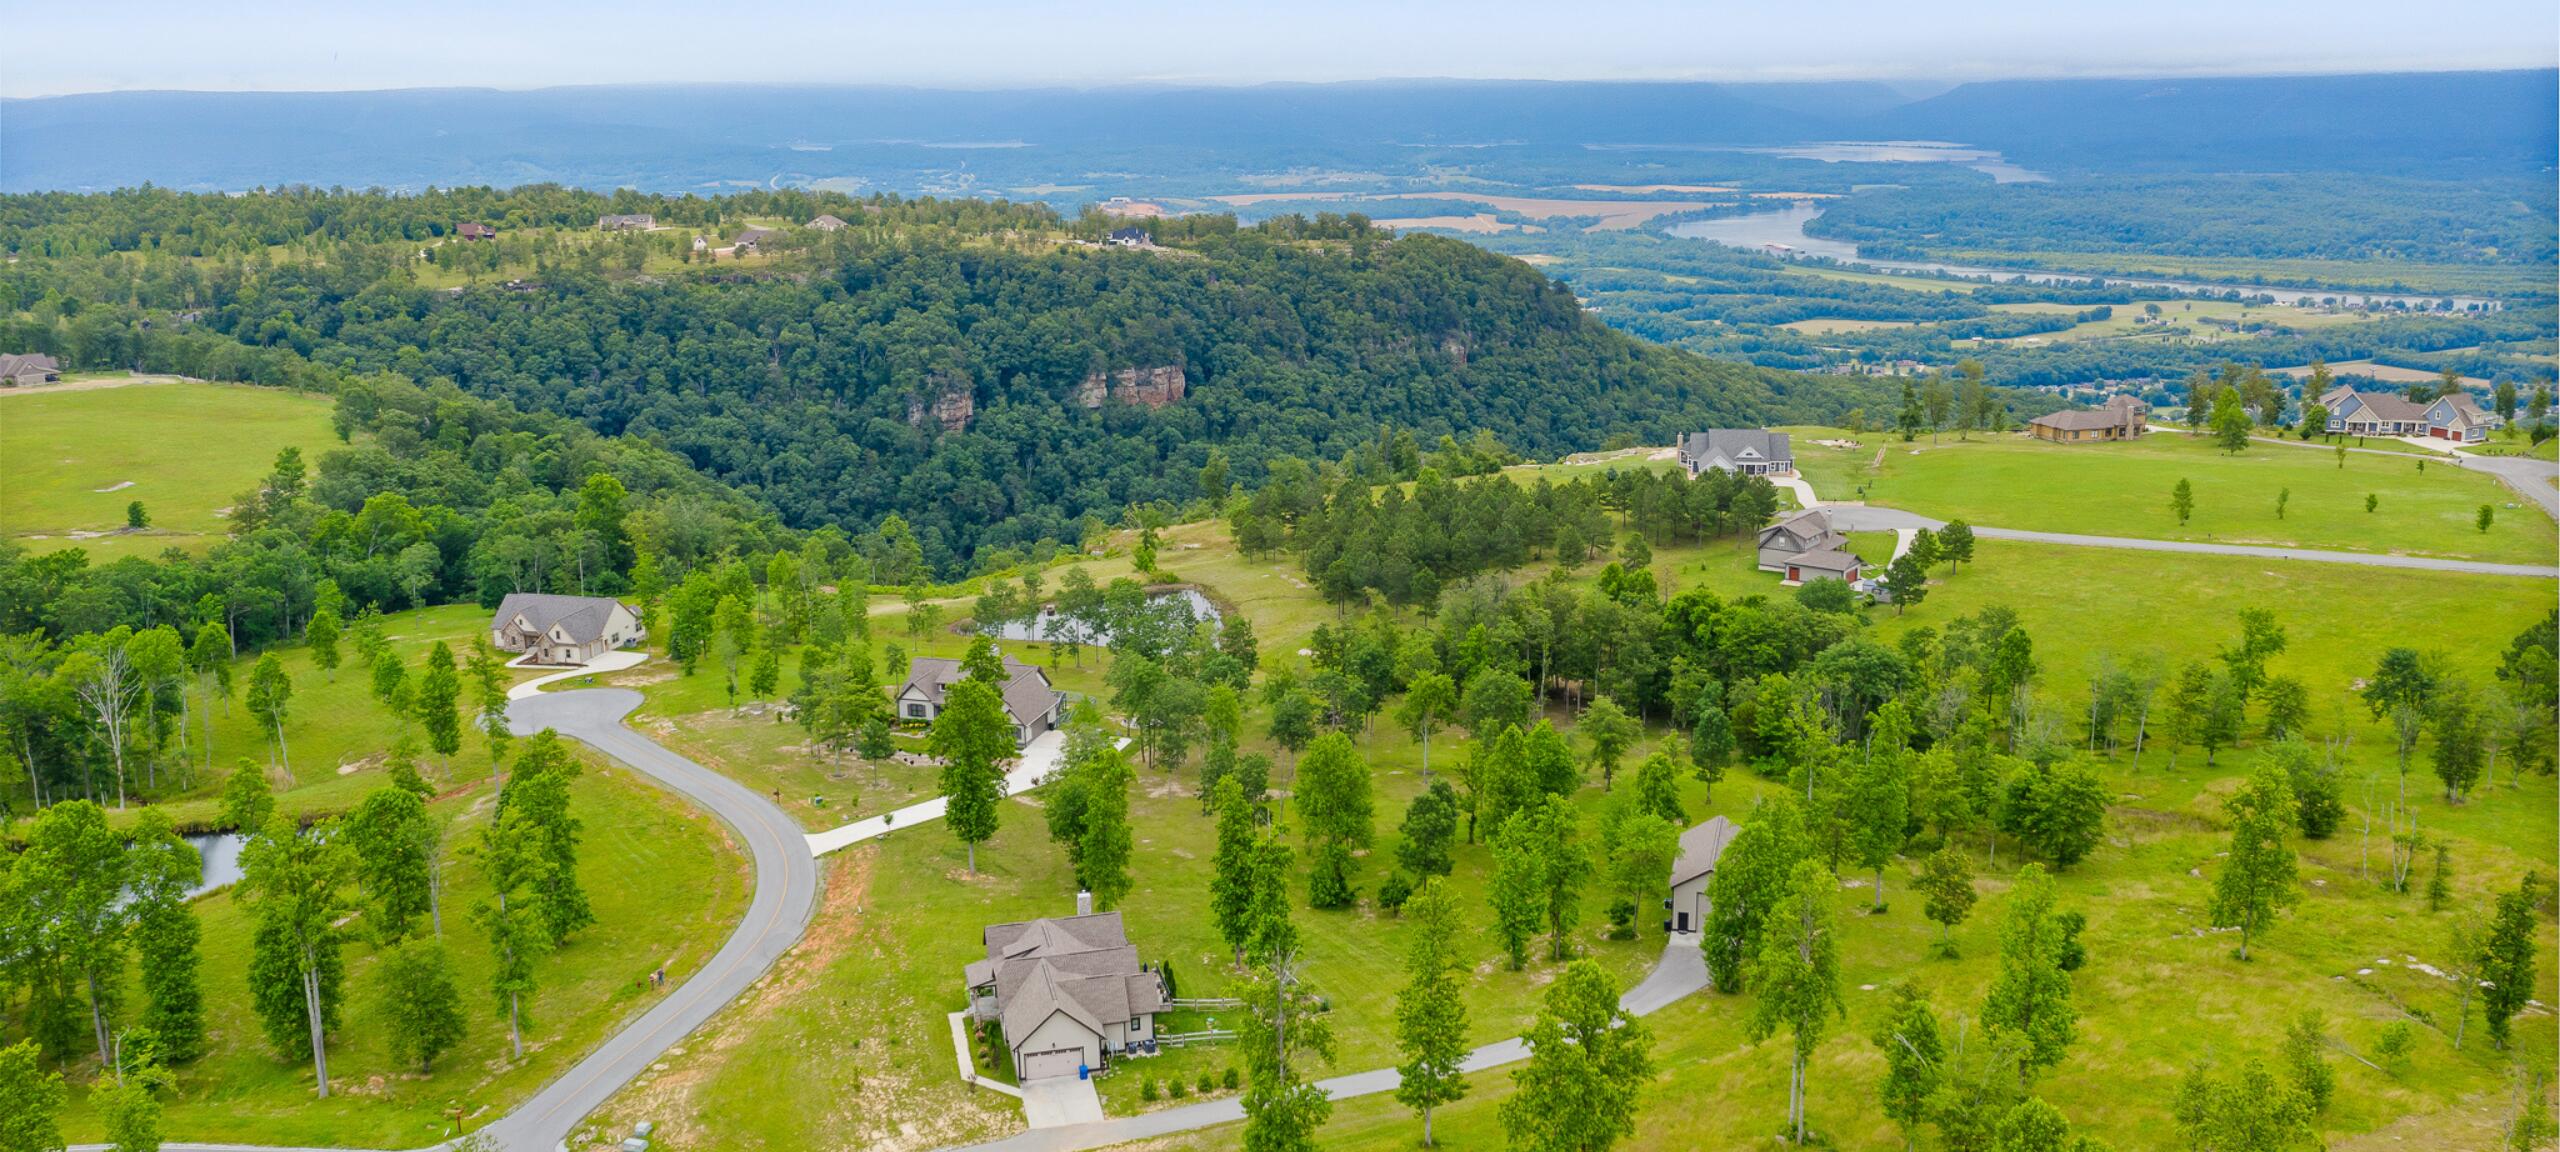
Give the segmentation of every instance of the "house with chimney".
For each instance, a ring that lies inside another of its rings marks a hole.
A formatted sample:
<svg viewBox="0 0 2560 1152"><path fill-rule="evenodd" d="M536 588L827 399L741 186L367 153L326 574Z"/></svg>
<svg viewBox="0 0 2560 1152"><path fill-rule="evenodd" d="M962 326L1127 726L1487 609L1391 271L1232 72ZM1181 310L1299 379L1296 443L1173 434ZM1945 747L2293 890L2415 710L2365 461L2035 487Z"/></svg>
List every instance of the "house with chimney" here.
<svg viewBox="0 0 2560 1152"><path fill-rule="evenodd" d="M1140 962L1118 911L1092 913L1090 894L1078 894L1076 915L991 925L982 931L985 958L965 965L964 980L971 1019L1000 1027L1018 1081L1090 1076L1121 1058L1157 1050L1156 1018L1171 1005L1161 971Z"/></svg>
<svg viewBox="0 0 2560 1152"><path fill-rule="evenodd" d="M1759 530L1757 541L1757 567L1762 571L1781 574L1784 586L1795 586L1811 580L1837 579L1853 583L1862 577L1864 561L1847 548L1848 537L1833 527L1829 514L1820 508L1797 512Z"/></svg>
<svg viewBox="0 0 2560 1152"><path fill-rule="evenodd" d="M2148 405L2132 396L2120 393L2110 397L2095 410L2063 410L2036 417L2028 422L2028 430L2035 439L2058 443L2081 443L2135 440L2147 432Z"/></svg>

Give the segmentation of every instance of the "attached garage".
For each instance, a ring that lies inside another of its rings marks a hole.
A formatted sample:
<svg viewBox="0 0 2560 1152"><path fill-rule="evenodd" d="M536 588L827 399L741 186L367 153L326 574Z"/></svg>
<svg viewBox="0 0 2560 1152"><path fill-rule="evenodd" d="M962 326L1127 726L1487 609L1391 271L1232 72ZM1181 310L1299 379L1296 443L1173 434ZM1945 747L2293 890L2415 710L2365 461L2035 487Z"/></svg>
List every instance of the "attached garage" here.
<svg viewBox="0 0 2560 1152"><path fill-rule="evenodd" d="M1075 1075L1084 1064L1085 1052L1080 1048L1065 1048L1025 1054L1022 1059L1020 1078L1026 1080Z"/></svg>

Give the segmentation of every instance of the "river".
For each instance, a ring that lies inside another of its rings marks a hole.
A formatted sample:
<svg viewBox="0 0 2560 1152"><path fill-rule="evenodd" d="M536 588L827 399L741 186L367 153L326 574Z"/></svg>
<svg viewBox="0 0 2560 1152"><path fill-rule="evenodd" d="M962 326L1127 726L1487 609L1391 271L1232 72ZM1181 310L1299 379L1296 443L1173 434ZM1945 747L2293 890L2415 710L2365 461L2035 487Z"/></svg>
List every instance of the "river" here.
<svg viewBox="0 0 2560 1152"><path fill-rule="evenodd" d="M2164 289L2186 295L2219 295L2233 292L2271 298L2284 305L2319 305L2331 302L2348 307L2398 304L2431 309L2450 298L2457 309L2496 310L2501 303L2487 298L2280 287L2002 267L1860 258L1855 244L1808 235L1803 229L1824 210L1815 205L1795 205L1765 212L1680 223L1668 228L1671 235L1798 259L1828 259L1877 271L2044 284L2099 282L2115 286Z"/></svg>

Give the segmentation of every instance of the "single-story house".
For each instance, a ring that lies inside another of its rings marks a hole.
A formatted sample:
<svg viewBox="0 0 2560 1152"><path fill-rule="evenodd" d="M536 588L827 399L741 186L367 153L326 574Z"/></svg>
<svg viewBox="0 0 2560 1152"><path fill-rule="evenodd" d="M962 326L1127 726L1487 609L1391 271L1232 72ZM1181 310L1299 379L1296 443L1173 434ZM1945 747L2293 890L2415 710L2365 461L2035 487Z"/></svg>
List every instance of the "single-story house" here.
<svg viewBox="0 0 2560 1152"><path fill-rule="evenodd" d="M807 227L816 230L828 232L840 231L849 225L840 218L831 214L823 214L808 222Z"/></svg>
<svg viewBox="0 0 2560 1152"><path fill-rule="evenodd" d="M57 382L60 378L60 368L55 356L39 353L0 354L0 387L16 387Z"/></svg>
<svg viewBox="0 0 2560 1152"><path fill-rule="evenodd" d="M1006 711L1015 726L1017 746L1026 745L1058 724L1063 708L1063 695L1054 688L1043 670L1004 655L1002 662L1008 677L1000 694ZM921 657L911 660L908 674L892 701L897 715L901 720L931 722L941 712L948 687L965 677L959 661L947 658Z"/></svg>
<svg viewBox="0 0 2560 1152"><path fill-rule="evenodd" d="M2318 399L2328 412L2326 431L2363 436L2413 436L2426 434L2428 405L2413 401L2401 394L2378 391L2361 391L2341 385Z"/></svg>
<svg viewBox="0 0 2560 1152"><path fill-rule="evenodd" d="M2075 443L2132 440L2146 433L2148 405L2130 395L2118 394L2108 398L2099 409L2056 411L2028 421L2029 432L2037 439L2061 443Z"/></svg>
<svg viewBox="0 0 2560 1152"><path fill-rule="evenodd" d="M2427 437L2466 443L2480 442L2501 423L2497 416L2481 408L2468 393L2457 393L2450 396L2440 397L2427 406L2423 415Z"/></svg>
<svg viewBox="0 0 2560 1152"><path fill-rule="evenodd" d="M1855 583L1863 573L1863 560L1846 548L1847 537L1833 528L1828 513L1818 508L1797 512L1758 532L1758 570L1781 573L1784 584L1793 585L1816 579L1838 579Z"/></svg>
<svg viewBox="0 0 2560 1152"><path fill-rule="evenodd" d="M757 227L750 227L741 232L731 245L734 256L742 257L757 252L764 240L774 235L773 230Z"/></svg>
<svg viewBox="0 0 2560 1152"><path fill-rule="evenodd" d="M1758 429L1711 429L1683 436L1678 448L1678 461L1693 476L1710 469L1750 475L1791 475L1794 471L1791 447L1787 434Z"/></svg>
<svg viewBox="0 0 2560 1152"><path fill-rule="evenodd" d="M1722 853L1739 831L1739 826L1724 816L1716 816L1682 833L1680 840L1680 853L1673 866L1669 880L1669 895L1665 902L1669 932L1687 933L1702 931L1710 905L1708 888Z"/></svg>
<svg viewBox="0 0 2560 1152"><path fill-rule="evenodd" d="M653 214L607 214L599 217L598 228L605 231L650 230L656 227Z"/></svg>
<svg viewBox="0 0 2560 1152"><path fill-rule="evenodd" d="M1147 247L1153 244L1150 232L1136 227L1123 227L1111 230L1107 236L1107 243L1124 247Z"/></svg>
<svg viewBox="0 0 2560 1152"><path fill-rule="evenodd" d="M514 592L503 599L491 624L491 645L502 650L528 654L538 663L566 665L584 664L620 647L641 642L646 634L637 611L613 598Z"/></svg>
<svg viewBox="0 0 2560 1152"><path fill-rule="evenodd" d="M457 229L457 236L466 241L493 239L499 234L494 227L475 221L461 223Z"/></svg>
<svg viewBox="0 0 2560 1152"><path fill-rule="evenodd" d="M1019 1081L1085 1075L1106 1067L1113 1057L1155 1051L1157 1033L1155 1016L1170 1006L1161 973L1141 963L1135 948L1128 943L1120 912L1090 913L1090 895L1079 894L1076 916L992 925L983 930L986 959L967 964L963 973L973 1020L998 1022Z"/></svg>

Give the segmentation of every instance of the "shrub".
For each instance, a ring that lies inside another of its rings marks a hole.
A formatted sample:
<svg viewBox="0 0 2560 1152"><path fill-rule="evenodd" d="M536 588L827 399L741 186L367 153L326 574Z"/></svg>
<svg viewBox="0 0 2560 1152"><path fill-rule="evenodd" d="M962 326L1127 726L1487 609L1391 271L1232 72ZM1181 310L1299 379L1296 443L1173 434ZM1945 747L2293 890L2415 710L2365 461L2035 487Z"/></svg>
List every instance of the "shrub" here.
<svg viewBox="0 0 2560 1152"><path fill-rule="evenodd" d="M1159 1090L1157 1082L1151 1078L1143 1078L1141 1085L1141 1100L1148 1102L1153 1102L1159 1099Z"/></svg>
<svg viewBox="0 0 2560 1152"><path fill-rule="evenodd" d="M1199 1074L1196 1085L1197 1091L1201 1094L1206 1095L1216 1090L1217 1082L1210 1072L1204 1070Z"/></svg>
<svg viewBox="0 0 2560 1152"><path fill-rule="evenodd" d="M1241 1079L1237 1069L1231 1067L1225 1070L1222 1080L1222 1086L1229 1091L1239 1090Z"/></svg>
<svg viewBox="0 0 2560 1152"><path fill-rule="evenodd" d="M1177 1076L1168 1079L1168 1095L1174 1099L1185 1099L1189 1094L1188 1084Z"/></svg>
<svg viewBox="0 0 2560 1152"><path fill-rule="evenodd" d="M1402 873L1398 871L1381 884L1377 896L1378 906L1392 914L1400 914L1400 910L1410 897L1413 889L1413 883Z"/></svg>

